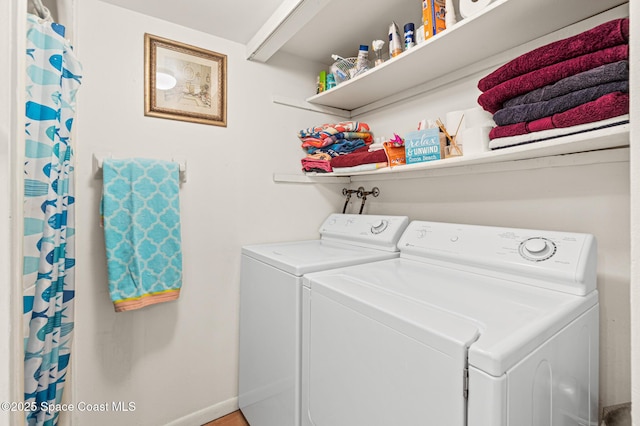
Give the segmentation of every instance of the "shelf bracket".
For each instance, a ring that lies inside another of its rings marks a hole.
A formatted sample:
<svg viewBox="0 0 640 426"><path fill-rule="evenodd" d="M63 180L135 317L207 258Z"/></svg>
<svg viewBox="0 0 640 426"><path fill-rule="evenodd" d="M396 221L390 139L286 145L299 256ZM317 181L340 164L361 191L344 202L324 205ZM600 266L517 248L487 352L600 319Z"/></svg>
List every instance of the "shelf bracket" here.
<svg viewBox="0 0 640 426"><path fill-rule="evenodd" d="M310 111L332 115L337 116L341 118L348 119L352 118L350 111L342 109L331 107L313 104L308 102L281 96L274 95L272 99L274 103L287 106Z"/></svg>

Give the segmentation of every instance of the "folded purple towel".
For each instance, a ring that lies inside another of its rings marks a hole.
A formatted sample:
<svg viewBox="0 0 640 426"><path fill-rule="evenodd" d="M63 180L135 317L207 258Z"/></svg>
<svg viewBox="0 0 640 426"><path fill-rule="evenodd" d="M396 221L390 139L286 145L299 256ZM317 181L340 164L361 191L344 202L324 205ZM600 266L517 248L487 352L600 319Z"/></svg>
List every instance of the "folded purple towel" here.
<svg viewBox="0 0 640 426"><path fill-rule="evenodd" d="M556 83L537 89L520 96L508 100L503 103L504 108L512 107L518 105L540 102L548 100L579 90L600 85L606 83L617 81L627 81L629 78L629 62L625 60L605 65L570 76L561 80Z"/></svg>
<svg viewBox="0 0 640 426"><path fill-rule="evenodd" d="M581 105L564 112L529 122L524 122L503 126L494 127L489 134L490 139L494 139L513 136L556 128L564 128L608 119L629 113L629 93L614 92L603 96L593 101Z"/></svg>
<svg viewBox="0 0 640 426"><path fill-rule="evenodd" d="M484 92L497 85L518 76L576 57L622 44L627 44L629 39L629 18L623 18L610 21L571 37L551 43L533 50L518 57L499 68L479 81L478 88Z"/></svg>
<svg viewBox="0 0 640 426"><path fill-rule="evenodd" d="M606 94L616 92L622 92L626 93L630 90L628 81L616 81L599 85L600 86L590 87L563 95L549 100L530 104L517 105L513 107L501 109L494 114L493 119L497 125L501 126L523 122L529 122L559 113L597 99Z"/></svg>
<svg viewBox="0 0 640 426"><path fill-rule="evenodd" d="M559 81L565 78L606 64L628 59L629 45L619 45L554 64L508 80L488 90L479 96L478 103L486 110L493 113L501 109L504 101Z"/></svg>

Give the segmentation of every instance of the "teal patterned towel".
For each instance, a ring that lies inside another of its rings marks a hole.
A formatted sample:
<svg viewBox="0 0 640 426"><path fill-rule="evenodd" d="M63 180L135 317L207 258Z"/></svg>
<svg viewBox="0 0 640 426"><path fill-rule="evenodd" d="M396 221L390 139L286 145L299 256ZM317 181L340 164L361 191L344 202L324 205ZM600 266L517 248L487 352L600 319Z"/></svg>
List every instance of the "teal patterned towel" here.
<svg viewBox="0 0 640 426"><path fill-rule="evenodd" d="M116 312L136 309L153 304L177 299L182 285L182 261L179 206L179 164L174 162L138 158L128 159L104 159L103 164L103 196L101 206L105 238L110 293Z"/></svg>

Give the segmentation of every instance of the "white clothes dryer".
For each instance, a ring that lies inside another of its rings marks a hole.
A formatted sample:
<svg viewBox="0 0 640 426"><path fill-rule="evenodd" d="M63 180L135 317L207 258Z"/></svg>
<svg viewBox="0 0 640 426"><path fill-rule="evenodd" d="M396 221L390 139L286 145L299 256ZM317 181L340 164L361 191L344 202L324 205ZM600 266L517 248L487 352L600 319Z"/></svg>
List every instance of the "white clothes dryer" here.
<svg viewBox="0 0 640 426"><path fill-rule="evenodd" d="M593 235L415 221L410 224L398 244L402 255L398 258L309 274L304 277L303 306L302 418L303 426L435 426L541 426L598 425L598 294L596 288L596 242Z"/></svg>
<svg viewBox="0 0 640 426"><path fill-rule="evenodd" d="M331 214L320 227L320 239L246 246L242 248L240 295L239 399L239 408L252 426L300 426L301 307L302 277L305 273L399 257L397 242L409 223L408 216L355 215L351 214Z"/></svg>

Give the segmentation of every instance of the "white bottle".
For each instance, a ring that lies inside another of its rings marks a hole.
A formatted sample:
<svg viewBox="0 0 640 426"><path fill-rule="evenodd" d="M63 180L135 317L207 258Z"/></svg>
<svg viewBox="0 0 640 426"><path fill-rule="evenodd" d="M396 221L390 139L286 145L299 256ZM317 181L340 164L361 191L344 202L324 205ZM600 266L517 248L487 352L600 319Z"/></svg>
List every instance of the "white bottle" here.
<svg viewBox="0 0 640 426"><path fill-rule="evenodd" d="M368 53L369 46L367 45L360 45L358 54L356 62L356 68L363 71L369 68Z"/></svg>

